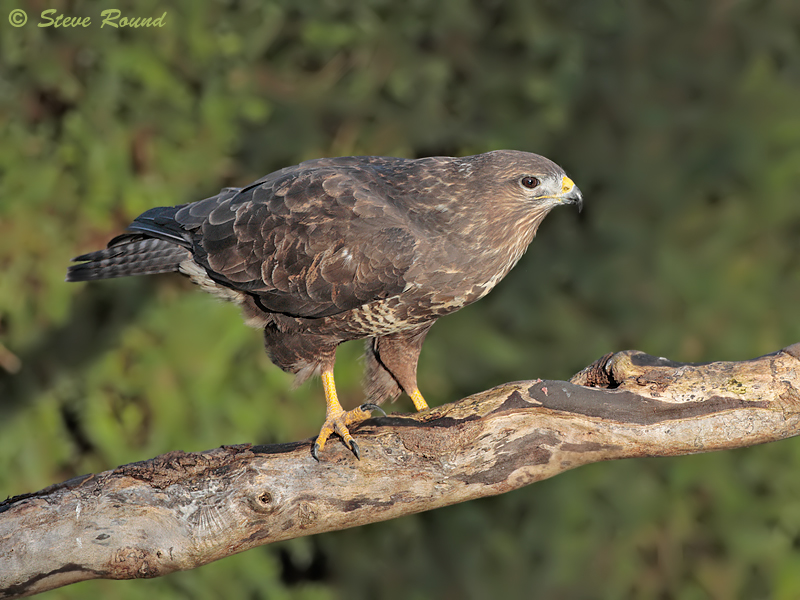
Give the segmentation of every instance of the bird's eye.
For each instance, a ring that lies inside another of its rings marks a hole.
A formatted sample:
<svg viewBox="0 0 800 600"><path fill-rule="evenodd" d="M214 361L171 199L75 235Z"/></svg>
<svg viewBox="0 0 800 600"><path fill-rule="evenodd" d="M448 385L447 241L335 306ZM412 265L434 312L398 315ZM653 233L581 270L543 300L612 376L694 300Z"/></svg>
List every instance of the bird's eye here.
<svg viewBox="0 0 800 600"><path fill-rule="evenodd" d="M534 177L526 176L521 178L520 182L523 187L531 189L536 188L540 184L540 180Z"/></svg>

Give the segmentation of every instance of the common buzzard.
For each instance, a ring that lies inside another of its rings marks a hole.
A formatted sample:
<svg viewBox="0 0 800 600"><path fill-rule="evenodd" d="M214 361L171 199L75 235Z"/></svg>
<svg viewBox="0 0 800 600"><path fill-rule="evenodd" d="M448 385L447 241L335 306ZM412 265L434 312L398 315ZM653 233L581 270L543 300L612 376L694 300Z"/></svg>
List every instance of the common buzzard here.
<svg viewBox="0 0 800 600"><path fill-rule="evenodd" d="M583 204L580 191L560 167L544 157L525 152L501 150L468 157L432 157L413 160L387 157L347 157L312 160L276 171L244 188L226 188L213 197L180 206L154 208L137 217L124 233L109 241L107 249L78 256L68 271L67 282L179 271L208 291L240 305L247 324L264 330L265 346L271 360L282 369L296 374L297 384L314 374L322 377L327 406L326 419L311 451L316 459L331 434L338 434L358 458L359 448L347 426L365 420L378 405L406 391L418 411L428 408L416 382L417 361L426 334L437 319L484 297L520 259L549 210L561 204ZM343 341L366 338L366 404L346 412L337 399L333 373L336 347Z"/></svg>

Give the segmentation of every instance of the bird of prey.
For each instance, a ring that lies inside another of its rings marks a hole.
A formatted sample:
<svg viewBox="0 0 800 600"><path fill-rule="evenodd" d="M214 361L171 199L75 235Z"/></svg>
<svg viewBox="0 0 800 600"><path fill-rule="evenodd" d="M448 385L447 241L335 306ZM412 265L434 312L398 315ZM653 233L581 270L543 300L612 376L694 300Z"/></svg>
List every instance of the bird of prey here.
<svg viewBox="0 0 800 600"><path fill-rule="evenodd" d="M150 209L135 219L125 232L109 241L107 249L78 256L68 271L67 282L171 272L182 272L207 291L240 305L246 324L263 329L266 350L273 363L296 376L297 385L312 375L321 375L327 404L326 419L311 451L316 460L331 434L336 433L358 458L360 449L347 427L366 419L383 402L407 392L418 411L428 407L416 383L417 364L424 338L435 321L485 296L517 264L549 210L563 204L583 205L580 190L558 165L539 155L519 151L499 150L473 156L411 159L365 156L315 159L279 170L243 188L226 188L213 197L183 205ZM343 341L366 338L365 404L346 412L337 399L333 373L336 347Z"/></svg>

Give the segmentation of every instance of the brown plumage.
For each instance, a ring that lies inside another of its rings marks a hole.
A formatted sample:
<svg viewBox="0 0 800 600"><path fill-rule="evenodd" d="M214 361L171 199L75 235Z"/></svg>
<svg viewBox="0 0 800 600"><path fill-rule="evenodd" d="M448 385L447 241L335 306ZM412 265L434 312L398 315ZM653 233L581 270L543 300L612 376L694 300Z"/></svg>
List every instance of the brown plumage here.
<svg viewBox="0 0 800 600"><path fill-rule="evenodd" d="M428 408L416 384L417 361L425 336L435 320L483 297L519 260L548 211L560 204L582 204L581 194L561 168L542 156L516 151L497 151L463 158L435 157L415 160L381 157L347 157L312 160L274 172L246 187L223 189L218 195L191 204L151 209L135 219L126 232L110 241L107 249L77 257L68 272L68 282L175 271L183 272L205 289L240 305L248 324L264 329L265 347L274 364L297 375L298 384L313 374L322 374L328 407L327 418L313 451L315 458L330 434L338 433L358 456L358 448L346 426L367 417L371 408L406 391L419 409ZM366 338L366 390L369 403L346 413L337 401L332 376L336 347L343 341Z"/></svg>

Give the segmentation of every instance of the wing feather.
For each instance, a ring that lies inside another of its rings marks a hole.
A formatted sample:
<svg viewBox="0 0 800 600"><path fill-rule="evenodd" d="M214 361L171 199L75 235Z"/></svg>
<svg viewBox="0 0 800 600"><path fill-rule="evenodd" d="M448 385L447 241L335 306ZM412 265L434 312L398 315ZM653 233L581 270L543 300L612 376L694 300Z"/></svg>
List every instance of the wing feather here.
<svg viewBox="0 0 800 600"><path fill-rule="evenodd" d="M330 161L315 161L279 171L246 188L184 206L175 213L175 221L190 235L194 259L220 284L252 294L263 309L299 317L321 317L341 313L373 301L400 293L408 285L404 276L414 262L418 235L397 206L397 199L389 197L393 192L367 163L337 164Z"/></svg>

